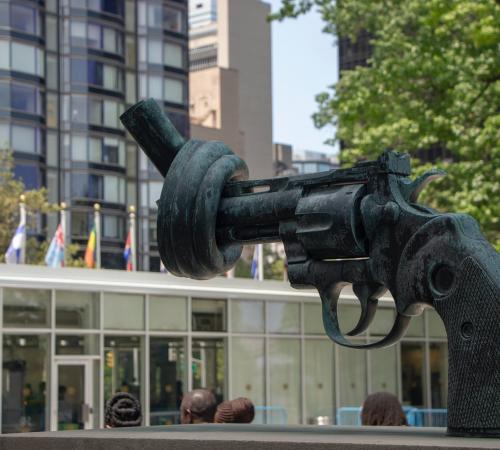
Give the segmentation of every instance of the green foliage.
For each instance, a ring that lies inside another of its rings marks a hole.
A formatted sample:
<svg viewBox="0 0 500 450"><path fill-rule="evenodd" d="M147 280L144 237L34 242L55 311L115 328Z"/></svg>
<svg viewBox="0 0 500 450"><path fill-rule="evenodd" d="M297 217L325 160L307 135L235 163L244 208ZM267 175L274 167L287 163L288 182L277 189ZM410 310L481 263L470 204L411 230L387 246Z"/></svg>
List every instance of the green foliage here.
<svg viewBox="0 0 500 450"><path fill-rule="evenodd" d="M19 203L21 195L25 196L27 219L27 228L35 229L40 221L40 215L58 211L58 205L48 204L46 188L25 191L25 187L22 181L16 180L13 173L13 159L10 151L0 149L0 212L0 262L4 262L5 254L19 222ZM44 260L50 241L40 241L34 237L28 237L26 244L26 263L40 265L44 264ZM80 260L75 256L79 246L69 244L66 248L67 260L65 265L80 266Z"/></svg>
<svg viewBox="0 0 500 450"><path fill-rule="evenodd" d="M499 205L500 197L500 4L494 0L387 0L382 2L358 0L283 0L281 10L271 18L296 17L314 7L318 9L325 23L325 32L355 39L362 30L369 34L373 51L368 67L361 67L342 73L339 82L317 96L319 109L313 118L318 127L333 125L338 129L332 141L342 141L347 149L341 155L344 163L351 164L357 160L374 158L387 148L411 153L415 158L417 151L445 148L453 158L455 163L437 162L448 171L447 177L428 186L422 196L422 200L441 210L469 213L479 221L487 237L500 249Z"/></svg>

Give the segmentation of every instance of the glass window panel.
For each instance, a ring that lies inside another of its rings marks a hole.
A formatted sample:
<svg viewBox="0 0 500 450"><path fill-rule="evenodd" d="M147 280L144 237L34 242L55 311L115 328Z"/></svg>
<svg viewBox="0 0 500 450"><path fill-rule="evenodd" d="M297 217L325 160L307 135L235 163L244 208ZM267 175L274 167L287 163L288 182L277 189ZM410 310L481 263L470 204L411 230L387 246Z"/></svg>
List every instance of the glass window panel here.
<svg viewBox="0 0 500 450"><path fill-rule="evenodd" d="M163 9L161 4L148 4L148 23L149 27L156 28L162 28L163 24Z"/></svg>
<svg viewBox="0 0 500 450"><path fill-rule="evenodd" d="M131 73L126 73L126 99L127 103L132 104L136 102L137 101L136 92L136 78L135 74Z"/></svg>
<svg viewBox="0 0 500 450"><path fill-rule="evenodd" d="M4 124L0 123L0 149L9 149L10 147L10 128L8 124Z"/></svg>
<svg viewBox="0 0 500 450"><path fill-rule="evenodd" d="M240 300L233 300L231 304L231 314L232 330L233 332L256 333L264 333L264 302L260 301Z"/></svg>
<svg viewBox="0 0 500 450"><path fill-rule="evenodd" d="M85 22L73 21L71 22L70 31L73 45L86 45L87 30L87 26Z"/></svg>
<svg viewBox="0 0 500 450"><path fill-rule="evenodd" d="M162 189L163 187L163 182L149 182L149 207L153 209L157 209L157 205L156 203L159 198L160 198Z"/></svg>
<svg viewBox="0 0 500 450"><path fill-rule="evenodd" d="M133 395L144 405L143 379L142 370L142 351L141 338L137 336L105 336L104 341L104 400L105 404L116 392L128 392Z"/></svg>
<svg viewBox="0 0 500 450"><path fill-rule="evenodd" d="M3 339L2 402L2 433L41 431L47 430L49 423L48 419L49 415L47 392L47 376L50 371L48 359L49 351L49 337L44 335L4 335Z"/></svg>
<svg viewBox="0 0 500 450"><path fill-rule="evenodd" d="M46 153L47 159L47 164L54 167L58 165L58 145L57 136L56 132L47 132L47 149Z"/></svg>
<svg viewBox="0 0 500 450"><path fill-rule="evenodd" d="M184 68L183 55L184 51L182 45L168 42L164 42L164 64L170 66L178 68Z"/></svg>
<svg viewBox="0 0 500 450"><path fill-rule="evenodd" d="M150 76L148 79L148 95L156 99L160 99L160 101L163 97L162 88L162 77L156 76Z"/></svg>
<svg viewBox="0 0 500 450"><path fill-rule="evenodd" d="M45 72L44 64L45 58L45 54L44 50L40 49L37 49L36 54L37 59L36 62L36 73L39 77L43 77Z"/></svg>
<svg viewBox="0 0 500 450"><path fill-rule="evenodd" d="M371 376L371 388L372 392L378 392L382 391L392 393L397 396L398 395L397 370L397 346L392 346L387 348L371 350L370 356Z"/></svg>
<svg viewBox="0 0 500 450"><path fill-rule="evenodd" d="M425 383L424 372L424 346L420 343L401 342L401 362L402 384L402 396L403 404L407 406L418 407L424 407L424 387Z"/></svg>
<svg viewBox="0 0 500 450"><path fill-rule="evenodd" d="M88 233L90 229L89 213L85 212L71 212L71 235L77 237L83 237L88 238Z"/></svg>
<svg viewBox="0 0 500 450"><path fill-rule="evenodd" d="M49 290L38 290L10 288L4 288L3 295L3 300L4 304L3 311L3 322L5 327L31 327L44 328L50 326L50 312L51 294Z"/></svg>
<svg viewBox="0 0 500 450"><path fill-rule="evenodd" d="M126 51L125 55L126 63L127 67L130 68L134 69L136 65L136 39L130 36L126 36Z"/></svg>
<svg viewBox="0 0 500 450"><path fill-rule="evenodd" d="M139 330L144 330L144 298L140 295L109 293L104 293L104 327L108 329Z"/></svg>
<svg viewBox="0 0 500 450"><path fill-rule="evenodd" d="M102 150L102 162L109 164L118 164L119 160L119 155L118 157L119 149L119 143L118 139L114 138L104 138Z"/></svg>
<svg viewBox="0 0 500 450"><path fill-rule="evenodd" d="M58 51L57 32L57 19L54 17L46 15L46 27L45 31L46 39L46 46L48 50Z"/></svg>
<svg viewBox="0 0 500 450"><path fill-rule="evenodd" d="M164 100L175 103L184 104L184 85L183 81L169 78L165 78L164 82L165 86Z"/></svg>
<svg viewBox="0 0 500 450"><path fill-rule="evenodd" d="M25 164L17 163L14 167L14 177L19 180L23 182L25 189L29 190L32 189L37 189L41 187L41 176L39 168L35 165L29 164Z"/></svg>
<svg viewBox="0 0 500 450"><path fill-rule="evenodd" d="M421 316L412 317L410 324L405 334L405 336L410 337L423 337L424 335L424 314L419 315Z"/></svg>
<svg viewBox="0 0 500 450"><path fill-rule="evenodd" d="M103 216L103 236L106 238L118 238L119 234L119 230L118 217L116 216L112 216L107 215Z"/></svg>
<svg viewBox="0 0 500 450"><path fill-rule="evenodd" d="M168 425L180 423L180 416L179 411L182 398L187 389L187 370L185 340L176 338L150 337L150 425Z"/></svg>
<svg viewBox="0 0 500 450"><path fill-rule="evenodd" d="M101 33L101 27L98 25L92 24L88 24L87 44L89 48L101 49L102 45L101 44L102 40Z"/></svg>
<svg viewBox="0 0 500 450"><path fill-rule="evenodd" d="M448 348L447 343L430 343L430 352L429 356L430 360L431 384L431 408L447 408L448 378Z"/></svg>
<svg viewBox="0 0 500 450"><path fill-rule="evenodd" d="M318 424L321 419L323 423L334 424L334 412L335 408L333 383L334 379L334 346L329 340L309 339L305 341L305 423Z"/></svg>
<svg viewBox="0 0 500 450"><path fill-rule="evenodd" d="M340 407L360 407L365 399L367 393L366 378L366 350L358 350L354 352L349 348L338 346L339 356L338 364L341 369L339 372L339 386L340 388L338 393L340 401Z"/></svg>
<svg viewBox="0 0 500 450"><path fill-rule="evenodd" d="M99 336L90 334L91 335L56 335L56 355L99 355Z"/></svg>
<svg viewBox="0 0 500 450"><path fill-rule="evenodd" d="M270 379L269 406L277 408L269 414L267 419L267 423L288 424L298 424L301 422L300 405L300 341L297 339L269 339L269 356L268 363L270 366L269 373Z"/></svg>
<svg viewBox="0 0 500 450"><path fill-rule="evenodd" d="M226 331L226 300L198 299L192 299L192 331Z"/></svg>
<svg viewBox="0 0 500 450"><path fill-rule="evenodd" d="M340 329L343 334L345 334L354 328L357 323L358 323L361 311L360 305L347 305L343 304L338 306L338 317Z"/></svg>
<svg viewBox="0 0 500 450"><path fill-rule="evenodd" d="M72 117L72 121L79 123L87 123L87 100L85 96L79 96L73 95L71 98Z"/></svg>
<svg viewBox="0 0 500 450"><path fill-rule="evenodd" d="M117 68L112 66L105 65L104 67L103 74L103 81L104 79L103 86L104 88L112 90L116 90L118 86L117 85L117 79L118 75Z"/></svg>
<svg viewBox="0 0 500 450"><path fill-rule="evenodd" d="M34 114L38 113L39 109L37 107L37 90L35 87L31 86L17 84L13 84L10 86L11 90L11 105L12 109L14 109L29 113Z"/></svg>
<svg viewBox="0 0 500 450"><path fill-rule="evenodd" d="M10 109L11 107L11 100L10 96L11 86L9 83L2 82L1 84L0 82L0 108L5 109Z"/></svg>
<svg viewBox="0 0 500 450"><path fill-rule="evenodd" d="M0 69L10 70L10 48L9 41L0 41Z"/></svg>
<svg viewBox="0 0 500 450"><path fill-rule="evenodd" d="M58 87L57 61L56 57L51 55L47 55L47 59L46 60L47 64L46 77L47 88L53 89L57 89Z"/></svg>
<svg viewBox="0 0 500 450"><path fill-rule="evenodd" d="M393 325L395 320L394 311L392 308L385 308L381 307L379 302L379 305L372 323L370 326L369 331L371 335L387 335L391 329Z"/></svg>
<svg viewBox="0 0 500 450"><path fill-rule="evenodd" d="M263 338L240 338L232 337L231 359L230 357L232 380L232 398L242 397L246 397L251 399L253 403L257 406L266 404L265 395L265 350ZM265 423L264 417L261 417L257 414L256 420L252 423Z"/></svg>
<svg viewBox="0 0 500 450"><path fill-rule="evenodd" d="M139 50L138 48L139 56L139 61L144 63L147 62L147 40L145 37L141 37L140 39L139 37Z"/></svg>
<svg viewBox="0 0 500 450"><path fill-rule="evenodd" d="M216 395L217 404L224 400L226 395L226 367L225 344L224 339L193 339L192 344L192 371L193 389L205 388L210 390Z"/></svg>
<svg viewBox="0 0 500 450"><path fill-rule="evenodd" d="M151 295L149 298L149 322L151 330L160 331L183 331L187 330L187 299L183 297L172 297Z"/></svg>
<svg viewBox="0 0 500 450"><path fill-rule="evenodd" d="M46 109L47 107L46 122L48 127L56 128L58 125L58 96L55 94L47 93L46 98Z"/></svg>
<svg viewBox="0 0 500 450"><path fill-rule="evenodd" d="M83 136L72 136L72 146L71 150L72 154L72 159L78 161L87 161L88 157L87 156L87 139Z"/></svg>
<svg viewBox="0 0 500 450"><path fill-rule="evenodd" d="M36 48L29 45L12 42L12 70L15 70L32 74L37 74L36 55Z"/></svg>
<svg viewBox="0 0 500 450"><path fill-rule="evenodd" d="M118 109L118 105L116 102L108 101L104 101L104 125L107 126L116 128L118 124L118 115L119 117Z"/></svg>
<svg viewBox="0 0 500 450"><path fill-rule="evenodd" d="M270 333L300 333L300 303L273 302L267 302L267 331Z"/></svg>
<svg viewBox="0 0 500 450"><path fill-rule="evenodd" d="M117 34L116 30L109 28L105 27L104 29L103 27L103 47L105 51L113 53L117 53Z"/></svg>
<svg viewBox="0 0 500 450"><path fill-rule="evenodd" d="M126 30L130 32L135 32L135 1L131 0L126 0L125 5L125 16Z"/></svg>
<svg viewBox="0 0 500 450"><path fill-rule="evenodd" d="M162 56L162 41L160 40L149 39L148 44L148 62L150 63L157 64L161 64L163 63Z"/></svg>
<svg viewBox="0 0 500 450"><path fill-rule="evenodd" d="M445 338L447 337L446 330L444 324L442 320L435 310L427 309L426 313L427 317L428 333L430 337L440 337Z"/></svg>
<svg viewBox="0 0 500 450"><path fill-rule="evenodd" d="M36 140L36 130L35 128L13 125L12 128L12 146L13 150L25 152L30 153L37 153Z"/></svg>
<svg viewBox="0 0 500 450"><path fill-rule="evenodd" d="M184 22L184 16L182 11L169 7L165 7L164 28L169 31L180 33L185 33Z"/></svg>
<svg viewBox="0 0 500 450"><path fill-rule="evenodd" d="M324 329L322 319L322 309L321 304L317 303L304 303L304 334L324 334Z"/></svg>
<svg viewBox="0 0 500 450"><path fill-rule="evenodd" d="M37 13L36 9L27 6L17 5L12 3L11 6L10 23L11 27L17 30L32 34L36 34L37 31L35 18Z"/></svg>
<svg viewBox="0 0 500 450"><path fill-rule="evenodd" d="M102 104L100 100L96 99L90 99L89 104L89 123L99 125L103 124L102 123Z"/></svg>
<svg viewBox="0 0 500 450"><path fill-rule="evenodd" d="M68 291L56 291L56 326L62 328L74 328L99 329L99 294L94 292ZM86 235L88 224L86 220L81 234ZM83 213L86 218L88 213ZM71 218L75 218L74 214Z"/></svg>
<svg viewBox="0 0 500 450"><path fill-rule="evenodd" d="M104 200L111 202L115 202L115 203L119 201L118 184L118 177L114 176L104 176Z"/></svg>
<svg viewBox="0 0 500 450"><path fill-rule="evenodd" d="M90 138L89 141L89 160L93 162L101 162L102 158L102 140L99 138Z"/></svg>

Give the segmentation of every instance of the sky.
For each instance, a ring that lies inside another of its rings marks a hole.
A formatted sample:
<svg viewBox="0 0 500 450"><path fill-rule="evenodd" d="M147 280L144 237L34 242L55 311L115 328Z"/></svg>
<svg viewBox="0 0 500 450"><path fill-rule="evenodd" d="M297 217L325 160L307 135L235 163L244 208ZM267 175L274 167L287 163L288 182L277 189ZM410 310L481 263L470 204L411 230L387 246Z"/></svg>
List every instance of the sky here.
<svg viewBox="0 0 500 450"><path fill-rule="evenodd" d="M324 144L325 140L333 136L334 132L333 127L326 127L320 130L315 128L311 116L317 109L315 95L323 91L337 80L338 68L338 56L336 47L332 36L321 32L323 25L318 12L312 12L297 19L288 19L284 21L272 23L273 114L273 136L274 142L290 144L297 150L309 150L336 153L336 148ZM271 4L272 12L276 11L282 0L264 0Z"/></svg>

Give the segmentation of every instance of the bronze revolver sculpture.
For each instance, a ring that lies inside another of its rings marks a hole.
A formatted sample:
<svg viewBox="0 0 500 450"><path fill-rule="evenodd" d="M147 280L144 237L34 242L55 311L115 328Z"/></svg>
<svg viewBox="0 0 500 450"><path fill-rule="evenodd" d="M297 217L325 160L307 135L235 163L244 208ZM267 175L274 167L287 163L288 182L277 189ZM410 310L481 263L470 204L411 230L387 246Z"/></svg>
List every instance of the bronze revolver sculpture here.
<svg viewBox="0 0 500 450"><path fill-rule="evenodd" d="M238 261L243 245L282 241L286 252L290 282L295 288L316 287L321 295L323 322L327 335L339 345L356 348L380 348L393 344L404 335L412 317L421 314L426 307L434 307L444 322L448 336L449 356L448 433L453 435L500 436L500 256L482 235L476 221L468 215L440 213L416 202L424 185L441 172L434 171L414 180L410 180L410 161L408 155L387 151L376 160L358 163L353 168L300 176L247 181L248 171L245 162L221 142L185 141L152 99L138 103L123 114L121 120L165 179L158 207L158 242L161 259L167 270L178 276L205 280L227 271ZM395 323L387 336L376 342L361 344L351 342L341 333L337 315L337 303L341 288L350 282L363 310L358 323L347 335L356 335L365 331L374 317L378 300L388 289L393 296L397 313Z"/></svg>

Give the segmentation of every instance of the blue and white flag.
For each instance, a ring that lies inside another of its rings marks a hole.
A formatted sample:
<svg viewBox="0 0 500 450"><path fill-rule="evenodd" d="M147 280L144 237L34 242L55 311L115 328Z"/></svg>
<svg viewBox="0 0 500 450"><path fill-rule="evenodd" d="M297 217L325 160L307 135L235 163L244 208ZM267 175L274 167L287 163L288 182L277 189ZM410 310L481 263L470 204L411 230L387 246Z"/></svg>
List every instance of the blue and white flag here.
<svg viewBox="0 0 500 450"><path fill-rule="evenodd" d="M26 229L25 218L24 214L21 214L21 218L18 226L5 255L5 260L7 264L24 264L25 258L26 234Z"/></svg>
<svg viewBox="0 0 500 450"><path fill-rule="evenodd" d="M262 269L262 244L257 244L254 248L254 252L252 261L251 266L251 274L252 278L258 280L262 280L263 278L263 273L261 273Z"/></svg>
<svg viewBox="0 0 500 450"><path fill-rule="evenodd" d="M45 259L47 266L55 268L62 267L64 266L64 236L63 229L60 223L57 229L46 254Z"/></svg>

